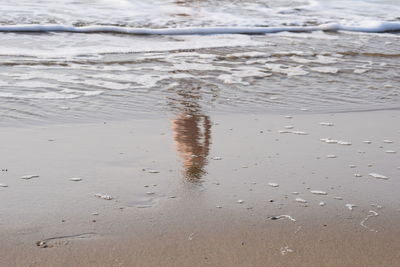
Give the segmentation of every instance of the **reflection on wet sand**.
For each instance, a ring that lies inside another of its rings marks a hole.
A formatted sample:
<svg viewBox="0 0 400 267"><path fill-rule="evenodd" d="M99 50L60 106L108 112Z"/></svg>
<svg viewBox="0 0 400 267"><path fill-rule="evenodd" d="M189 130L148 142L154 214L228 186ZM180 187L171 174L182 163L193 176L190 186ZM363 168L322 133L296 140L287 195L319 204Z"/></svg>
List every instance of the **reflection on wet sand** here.
<svg viewBox="0 0 400 267"><path fill-rule="evenodd" d="M174 134L174 139L176 143L176 148L179 154L182 159L184 168L183 172L186 179L193 182L199 181L206 172L205 167L207 164L207 158L209 153L209 149L211 141L211 121L209 117L205 115L182 113L177 118L172 121L172 127Z"/></svg>

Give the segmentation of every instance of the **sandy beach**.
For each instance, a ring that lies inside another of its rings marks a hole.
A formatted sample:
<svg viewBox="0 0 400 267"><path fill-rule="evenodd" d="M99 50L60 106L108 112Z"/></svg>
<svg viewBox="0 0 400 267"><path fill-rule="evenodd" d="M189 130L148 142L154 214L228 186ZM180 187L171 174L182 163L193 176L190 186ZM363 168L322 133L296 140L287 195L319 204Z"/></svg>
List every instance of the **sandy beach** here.
<svg viewBox="0 0 400 267"><path fill-rule="evenodd" d="M400 166L399 150L400 138L400 112L396 110L318 114L310 110L303 110L293 114L243 114L217 115L181 114L174 117L136 119L112 122L21 127L1 127L0 175L1 215L0 250L1 266L398 266L400 260L397 222L400 218L400 201L398 197Z"/></svg>

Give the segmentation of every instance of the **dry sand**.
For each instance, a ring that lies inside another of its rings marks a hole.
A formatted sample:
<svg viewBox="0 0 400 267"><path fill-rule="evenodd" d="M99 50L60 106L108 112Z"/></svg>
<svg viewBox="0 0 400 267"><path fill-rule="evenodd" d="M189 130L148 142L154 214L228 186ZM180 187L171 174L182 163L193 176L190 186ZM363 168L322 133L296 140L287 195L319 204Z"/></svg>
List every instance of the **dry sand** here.
<svg viewBox="0 0 400 267"><path fill-rule="evenodd" d="M8 187L0 187L0 260L0 266L400 266L400 229L396 226L400 218L400 201L398 194L400 187L400 111L371 111L357 113L317 114L303 112L287 117L283 115L223 115L213 116L182 114L172 119L134 119L130 121L96 124L39 126L22 128L2 127L0 134L1 145L0 156L0 183ZM376 179L370 173L376 173L388 179ZM304 199L306 203L297 202L296 198Z"/></svg>

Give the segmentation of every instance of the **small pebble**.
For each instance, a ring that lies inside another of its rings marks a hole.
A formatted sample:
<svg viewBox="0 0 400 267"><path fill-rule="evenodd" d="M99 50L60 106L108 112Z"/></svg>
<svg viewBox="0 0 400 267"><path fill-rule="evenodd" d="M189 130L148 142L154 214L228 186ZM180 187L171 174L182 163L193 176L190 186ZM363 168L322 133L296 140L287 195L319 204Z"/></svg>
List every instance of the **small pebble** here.
<svg viewBox="0 0 400 267"><path fill-rule="evenodd" d="M70 181L76 181L74 182L78 181L82 181L82 179L80 178L69 178Z"/></svg>
<svg viewBox="0 0 400 267"><path fill-rule="evenodd" d="M393 143L393 141L389 140L383 140L384 143Z"/></svg>
<svg viewBox="0 0 400 267"><path fill-rule="evenodd" d="M372 142L367 140L362 142L366 144L371 144Z"/></svg>
<svg viewBox="0 0 400 267"><path fill-rule="evenodd" d="M320 125L325 126L332 126L335 124L328 122L320 122Z"/></svg>
<svg viewBox="0 0 400 267"><path fill-rule="evenodd" d="M355 177L362 177L362 175L358 173L354 174Z"/></svg>
<svg viewBox="0 0 400 267"><path fill-rule="evenodd" d="M313 194L320 195L326 195L328 194L324 191L317 190L316 190L309 191Z"/></svg>
<svg viewBox="0 0 400 267"><path fill-rule="evenodd" d="M293 134L302 135L308 135L308 133L303 131L292 131Z"/></svg>
<svg viewBox="0 0 400 267"><path fill-rule="evenodd" d="M96 197L107 200L112 200L113 198L113 197L109 195L95 194L95 198Z"/></svg>
<svg viewBox="0 0 400 267"><path fill-rule="evenodd" d="M147 195L151 195L155 194L155 192L146 192Z"/></svg>
<svg viewBox="0 0 400 267"><path fill-rule="evenodd" d="M220 208L219 209L223 207L218 205L217 204L216 208Z"/></svg>
<svg viewBox="0 0 400 267"><path fill-rule="evenodd" d="M325 206L325 202L320 202L319 205L321 206Z"/></svg>
<svg viewBox="0 0 400 267"><path fill-rule="evenodd" d="M148 170L148 173L156 174L160 172L157 170Z"/></svg>
<svg viewBox="0 0 400 267"><path fill-rule="evenodd" d="M307 201L301 198L296 198L295 201L301 203L307 203Z"/></svg>
<svg viewBox="0 0 400 267"><path fill-rule="evenodd" d="M390 154L394 154L397 152L393 150L387 150L385 152Z"/></svg>
<svg viewBox="0 0 400 267"><path fill-rule="evenodd" d="M8 187L8 185L4 184L0 184L0 187Z"/></svg>
<svg viewBox="0 0 400 267"><path fill-rule="evenodd" d="M349 210L353 210L354 207L358 207L356 205L352 204L345 204L345 205Z"/></svg>
<svg viewBox="0 0 400 267"><path fill-rule="evenodd" d="M240 204L244 203L244 200L241 200L241 199L236 202Z"/></svg>
<svg viewBox="0 0 400 267"><path fill-rule="evenodd" d="M351 142L343 141L338 141L338 144L341 145L347 145L348 146L353 144Z"/></svg>
<svg viewBox="0 0 400 267"><path fill-rule="evenodd" d="M287 119L292 119L293 117L294 116L290 116L288 115L284 117Z"/></svg>
<svg viewBox="0 0 400 267"><path fill-rule="evenodd" d="M213 160L222 160L222 157L212 157Z"/></svg>
<svg viewBox="0 0 400 267"><path fill-rule="evenodd" d="M334 197L334 199L339 200L343 200L343 198L341 197Z"/></svg>
<svg viewBox="0 0 400 267"><path fill-rule="evenodd" d="M349 165L350 168L356 168L356 165Z"/></svg>
<svg viewBox="0 0 400 267"><path fill-rule="evenodd" d="M322 138L319 140L326 143L333 144L338 143L338 140L327 138Z"/></svg>
<svg viewBox="0 0 400 267"><path fill-rule="evenodd" d="M268 183L269 186L274 187L279 187L279 184L275 183Z"/></svg>
<svg viewBox="0 0 400 267"><path fill-rule="evenodd" d="M325 157L330 158L337 158L337 156L335 155L328 155Z"/></svg>

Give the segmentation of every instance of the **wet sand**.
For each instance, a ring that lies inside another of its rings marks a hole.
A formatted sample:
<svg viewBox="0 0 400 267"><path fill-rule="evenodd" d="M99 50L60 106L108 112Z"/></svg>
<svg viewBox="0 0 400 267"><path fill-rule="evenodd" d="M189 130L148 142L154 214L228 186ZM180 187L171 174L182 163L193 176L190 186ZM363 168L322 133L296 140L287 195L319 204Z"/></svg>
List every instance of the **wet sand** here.
<svg viewBox="0 0 400 267"><path fill-rule="evenodd" d="M1 137L0 168L0 193L2 200L0 207L0 266L283 266L397 266L400 262L400 242L397 237L400 233L397 224L400 218L400 201L398 197L400 169L400 145L399 111L376 111L330 114L313 114L312 110L289 114L219 115L181 114L173 118L147 119L91 124L67 124L24 128L2 127Z"/></svg>

